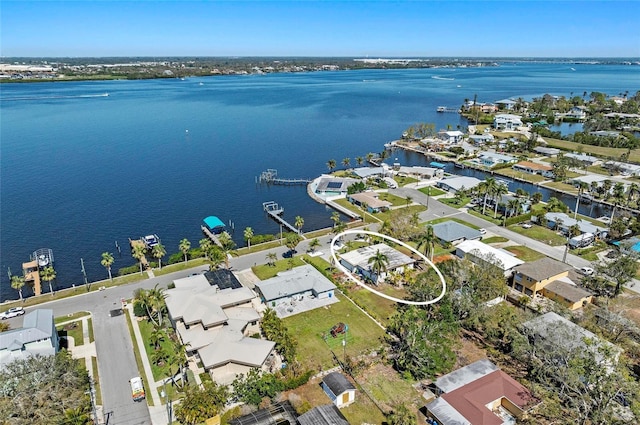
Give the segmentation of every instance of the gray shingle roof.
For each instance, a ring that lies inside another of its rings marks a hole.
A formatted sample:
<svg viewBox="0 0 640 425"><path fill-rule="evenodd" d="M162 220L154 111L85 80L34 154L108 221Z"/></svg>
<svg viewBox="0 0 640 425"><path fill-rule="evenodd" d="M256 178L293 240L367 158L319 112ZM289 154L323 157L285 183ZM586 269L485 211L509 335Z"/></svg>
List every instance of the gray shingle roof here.
<svg viewBox="0 0 640 425"><path fill-rule="evenodd" d="M300 425L349 425L349 423L336 406L332 404L315 407L297 418Z"/></svg>
<svg viewBox="0 0 640 425"><path fill-rule="evenodd" d="M514 270L519 273L534 279L539 282L557 275L572 269L572 267L559 261L548 257L545 257L535 261L526 263L516 266Z"/></svg>
<svg viewBox="0 0 640 425"><path fill-rule="evenodd" d="M433 231L435 236L442 240L449 242L455 241L463 238L468 240L481 238L481 233L477 230L454 221L451 220L432 225Z"/></svg>
<svg viewBox="0 0 640 425"><path fill-rule="evenodd" d="M323 381L331 391L336 396L341 394L349 390L355 390L355 387L351 383L345 376L338 372L333 372L326 375L323 379Z"/></svg>
<svg viewBox="0 0 640 425"><path fill-rule="evenodd" d="M11 347L16 347L16 343L21 347L25 344L53 337L52 336L53 313L51 309L38 309L25 315L23 321L23 327L5 332L0 333L0 350L8 349Z"/></svg>
<svg viewBox="0 0 640 425"><path fill-rule="evenodd" d="M308 291L312 291L317 294L329 291L335 289L335 285L312 266L310 265L304 265L293 269L289 271L277 273L278 275L270 279L260 282L255 285L266 301L289 297L298 294L302 294Z"/></svg>

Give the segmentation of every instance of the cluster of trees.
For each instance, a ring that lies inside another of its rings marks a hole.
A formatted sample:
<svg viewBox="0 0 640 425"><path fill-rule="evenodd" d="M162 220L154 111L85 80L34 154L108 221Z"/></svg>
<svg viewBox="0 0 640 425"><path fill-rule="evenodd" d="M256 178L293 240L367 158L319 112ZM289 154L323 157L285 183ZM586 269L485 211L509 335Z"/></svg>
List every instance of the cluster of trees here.
<svg viewBox="0 0 640 425"><path fill-rule="evenodd" d="M389 153L385 149L379 154L375 154L371 152L367 153L365 157L361 156L357 156L354 158L356 165L360 167L366 161L368 162L377 157L383 160L387 158ZM327 161L326 165L331 173L337 166L337 162L334 158ZM349 169L352 163L350 157L344 157L341 162L342 166L346 169Z"/></svg>
<svg viewBox="0 0 640 425"><path fill-rule="evenodd" d="M45 267L39 271L40 276L41 280L48 283L49 288L52 295L54 294L53 287L53 283L56 278L56 270L50 265ZM19 295L20 301L23 301L23 289L26 284L25 277L20 275L10 275L10 281L11 287L17 291ZM33 282L31 281L28 286L33 291Z"/></svg>
<svg viewBox="0 0 640 425"><path fill-rule="evenodd" d="M295 360L297 348L297 342L288 330L282 321L277 315L275 310L268 308L264 313L261 324L262 330L266 338L271 341L275 342L275 349L283 358L285 362L290 363Z"/></svg>
<svg viewBox="0 0 640 425"><path fill-rule="evenodd" d="M62 424L87 425L91 423L90 380L86 370L79 365L64 348L54 356L35 356L10 362L0 369L0 423L20 425L39 425Z"/></svg>

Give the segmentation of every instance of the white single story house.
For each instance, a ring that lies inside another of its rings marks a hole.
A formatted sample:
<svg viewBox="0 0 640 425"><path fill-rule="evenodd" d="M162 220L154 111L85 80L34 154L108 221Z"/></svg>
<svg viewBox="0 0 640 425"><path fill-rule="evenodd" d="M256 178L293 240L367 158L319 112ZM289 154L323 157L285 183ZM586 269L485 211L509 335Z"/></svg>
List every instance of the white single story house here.
<svg viewBox="0 0 640 425"><path fill-rule="evenodd" d="M534 152L550 157L556 156L561 152L560 149L540 146L534 148Z"/></svg>
<svg viewBox="0 0 640 425"><path fill-rule="evenodd" d="M545 214L543 218L546 219L546 225L550 228L559 228L563 233L567 233L572 226L577 225L582 235L583 233L589 233L597 237L606 237L608 230L607 228L595 225L588 221L584 220L577 220L567 214L558 212L550 212Z"/></svg>
<svg viewBox="0 0 640 425"><path fill-rule="evenodd" d="M443 179L437 182L436 186L448 192L455 193L460 190L468 190L474 188L479 185L482 181L474 177L460 176Z"/></svg>
<svg viewBox="0 0 640 425"><path fill-rule="evenodd" d="M607 161L601 165L602 167L608 169L619 169L623 175L636 176L640 176L640 165L626 163L615 161Z"/></svg>
<svg viewBox="0 0 640 425"><path fill-rule="evenodd" d="M442 130L438 132L438 138L448 144L456 144L461 143L464 137L464 133L458 130L452 131L448 131Z"/></svg>
<svg viewBox="0 0 640 425"><path fill-rule="evenodd" d="M377 177L383 177L388 173L388 169L381 166L379 167L359 167L353 169L353 173L362 178Z"/></svg>
<svg viewBox="0 0 640 425"><path fill-rule="evenodd" d="M356 388L344 375L338 372L332 372L324 377L321 385L324 391L338 409L349 405L355 401L355 396Z"/></svg>
<svg viewBox="0 0 640 425"><path fill-rule="evenodd" d="M512 269L517 266L525 262L516 257L512 254L506 251L494 248L482 242L475 240L467 240L456 246L456 255L461 258L466 258L475 263L481 262L482 261L491 263L500 268L505 274L510 274Z"/></svg>
<svg viewBox="0 0 640 425"><path fill-rule="evenodd" d="M549 165L542 164L529 161L521 161L511 166L514 170L530 174L538 174L549 178L553 177L553 167Z"/></svg>
<svg viewBox="0 0 640 425"><path fill-rule="evenodd" d="M0 369L12 362L16 360L25 359L35 355L46 356L51 356L56 354L60 349L58 336L53 317L53 311L50 309L38 309L24 315L22 327L10 330L0 333Z"/></svg>
<svg viewBox="0 0 640 425"><path fill-rule="evenodd" d="M444 170L432 167L410 166L400 166L397 172L400 176L401 175L416 177L422 179L430 179L436 177L442 177L444 173Z"/></svg>
<svg viewBox="0 0 640 425"><path fill-rule="evenodd" d="M348 178L324 177L319 180L316 188L315 189L315 193L320 195L327 196L331 196L346 195L348 187L355 183L359 181L358 179Z"/></svg>
<svg viewBox="0 0 640 425"><path fill-rule="evenodd" d="M486 167L492 167L496 165L512 163L517 161L517 158L513 156L494 152L483 152L478 157L480 164Z"/></svg>
<svg viewBox="0 0 640 425"><path fill-rule="evenodd" d="M379 195L376 191L364 191L366 192L355 193L347 196L347 200L353 204L361 207L366 205L367 211L371 213L375 213L389 210L393 204L390 202L378 199Z"/></svg>
<svg viewBox="0 0 640 425"><path fill-rule="evenodd" d="M590 166L597 165L602 163L602 159L589 155L585 154L569 153L565 153L564 157L573 159L580 162L586 166Z"/></svg>
<svg viewBox="0 0 640 425"><path fill-rule="evenodd" d="M402 272L405 268L413 268L415 260L399 251L383 243L364 247L344 253L340 255L340 264L353 273L360 274L366 279L375 283L385 279L389 272ZM379 276L376 274L369 260L379 252L385 255L387 259L386 271L381 272Z"/></svg>
<svg viewBox="0 0 640 425"><path fill-rule="evenodd" d="M293 300L301 300L304 298L315 298L319 299L335 297L335 285L311 265L304 265L290 270L278 273L275 277L256 283L255 287L263 303L269 307L274 308L282 304L288 304Z"/></svg>
<svg viewBox="0 0 640 425"><path fill-rule="evenodd" d="M493 135L488 133L484 133L482 134L478 134L470 135L469 138L469 142L472 144L477 146L489 143L492 143L495 139Z"/></svg>
<svg viewBox="0 0 640 425"><path fill-rule="evenodd" d="M521 116L512 114L497 114L494 118L493 127L498 130L506 130L510 131L515 130L523 125L522 121Z"/></svg>

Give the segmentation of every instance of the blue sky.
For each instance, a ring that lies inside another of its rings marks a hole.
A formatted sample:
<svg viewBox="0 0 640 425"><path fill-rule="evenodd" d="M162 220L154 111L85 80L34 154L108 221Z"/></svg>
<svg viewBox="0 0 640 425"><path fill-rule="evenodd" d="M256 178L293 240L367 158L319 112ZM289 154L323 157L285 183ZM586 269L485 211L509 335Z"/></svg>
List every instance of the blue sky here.
<svg viewBox="0 0 640 425"><path fill-rule="evenodd" d="M443 56L538 57L640 57L640 1L316 1L281 2L271 1L79 1L71 2L2 0L0 8L0 55L5 56L342 56L374 57Z"/></svg>

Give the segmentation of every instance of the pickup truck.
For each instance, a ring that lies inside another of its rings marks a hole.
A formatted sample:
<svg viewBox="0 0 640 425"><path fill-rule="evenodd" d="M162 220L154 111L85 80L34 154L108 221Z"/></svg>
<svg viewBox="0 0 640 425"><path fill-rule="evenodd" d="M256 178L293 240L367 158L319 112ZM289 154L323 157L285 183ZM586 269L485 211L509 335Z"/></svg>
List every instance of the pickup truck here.
<svg viewBox="0 0 640 425"><path fill-rule="evenodd" d="M145 393L142 379L139 377L135 377L130 379L130 384L132 393L132 397L134 401L140 401L144 399L145 399Z"/></svg>

